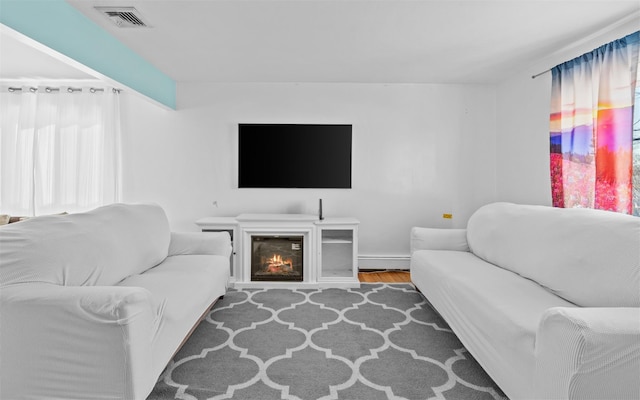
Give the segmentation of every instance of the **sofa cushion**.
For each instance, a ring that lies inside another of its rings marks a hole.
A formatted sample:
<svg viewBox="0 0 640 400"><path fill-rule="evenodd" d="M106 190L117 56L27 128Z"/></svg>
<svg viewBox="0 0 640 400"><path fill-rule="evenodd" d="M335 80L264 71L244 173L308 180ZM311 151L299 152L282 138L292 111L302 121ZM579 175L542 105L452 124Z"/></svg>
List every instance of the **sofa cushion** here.
<svg viewBox="0 0 640 400"><path fill-rule="evenodd" d="M136 205L112 204L84 213L38 217L0 228L0 286L19 283L40 282L71 286L90 285L112 285L131 275L137 274L158 264L167 256L170 238L169 224L164 211L158 205Z"/></svg>
<svg viewBox="0 0 640 400"><path fill-rule="evenodd" d="M549 292L536 283L486 262L468 252L441 250L421 250L414 253L411 260L411 275L412 281L450 325L454 332L492 378L500 383L501 388L516 398L530 398L522 394L531 393L530 379L535 370L534 348L537 328L541 317L549 307L572 307L573 305Z"/></svg>
<svg viewBox="0 0 640 400"><path fill-rule="evenodd" d="M471 251L484 260L537 282L561 297L580 306L621 307L639 307L640 301L640 218L612 212L588 209L564 209L541 206L519 205L508 203L493 203L480 208L470 218L467 229L467 239Z"/></svg>
<svg viewBox="0 0 640 400"><path fill-rule="evenodd" d="M159 375L170 360L173 354L189 331L214 300L225 294L229 276L229 257L214 255L178 255L167 257L162 263L141 274L129 277L118 284L117 286L140 287L150 291L157 317L153 342L153 364L152 369L155 376Z"/></svg>

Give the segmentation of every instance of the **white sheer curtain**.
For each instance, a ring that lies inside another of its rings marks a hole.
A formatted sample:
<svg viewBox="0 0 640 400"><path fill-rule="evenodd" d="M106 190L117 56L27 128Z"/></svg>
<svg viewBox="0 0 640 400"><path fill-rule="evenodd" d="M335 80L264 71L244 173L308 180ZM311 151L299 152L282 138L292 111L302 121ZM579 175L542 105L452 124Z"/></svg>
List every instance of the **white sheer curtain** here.
<svg viewBox="0 0 640 400"><path fill-rule="evenodd" d="M40 87L3 85L0 91L0 214L31 216L64 212L81 212L103 205L121 201L120 118L118 92L109 88L72 87L62 86Z"/></svg>

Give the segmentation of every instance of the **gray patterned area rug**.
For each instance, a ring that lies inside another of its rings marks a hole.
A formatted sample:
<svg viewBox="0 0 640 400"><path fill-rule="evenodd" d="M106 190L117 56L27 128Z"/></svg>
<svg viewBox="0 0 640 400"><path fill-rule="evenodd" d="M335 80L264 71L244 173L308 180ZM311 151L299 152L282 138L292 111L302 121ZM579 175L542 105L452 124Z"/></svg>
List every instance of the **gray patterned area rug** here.
<svg viewBox="0 0 640 400"><path fill-rule="evenodd" d="M219 301L170 363L147 400L183 399L253 399L257 400L286 399L314 400L319 399L505 399L503 393L466 350L439 315L432 310L422 295L409 284L364 284L358 289L287 290L283 289L253 290L231 290Z"/></svg>

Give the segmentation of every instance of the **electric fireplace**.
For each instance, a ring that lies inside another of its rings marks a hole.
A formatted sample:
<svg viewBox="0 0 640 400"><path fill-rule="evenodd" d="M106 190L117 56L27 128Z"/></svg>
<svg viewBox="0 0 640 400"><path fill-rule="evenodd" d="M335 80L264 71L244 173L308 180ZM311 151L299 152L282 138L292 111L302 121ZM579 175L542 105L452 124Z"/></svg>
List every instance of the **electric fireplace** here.
<svg viewBox="0 0 640 400"><path fill-rule="evenodd" d="M265 236L251 235L251 281L303 281L303 252L304 236L284 236L280 235L270 236Z"/></svg>

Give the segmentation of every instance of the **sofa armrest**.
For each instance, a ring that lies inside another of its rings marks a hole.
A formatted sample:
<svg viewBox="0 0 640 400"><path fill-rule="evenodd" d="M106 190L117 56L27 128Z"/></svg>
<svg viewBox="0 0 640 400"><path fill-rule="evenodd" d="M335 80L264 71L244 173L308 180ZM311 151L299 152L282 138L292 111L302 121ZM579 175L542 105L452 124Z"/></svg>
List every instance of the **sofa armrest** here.
<svg viewBox="0 0 640 400"><path fill-rule="evenodd" d="M535 346L536 369L534 386L539 392L533 397L549 399L637 399L640 391L640 308L575 308L555 307L546 311L542 317L538 329Z"/></svg>
<svg viewBox="0 0 640 400"><path fill-rule="evenodd" d="M169 256L178 255L191 255L195 254L204 255L220 255L227 258L231 255L232 248L230 236L228 232L171 232L171 240L169 248Z"/></svg>
<svg viewBox="0 0 640 400"><path fill-rule="evenodd" d="M469 247L467 243L466 234L466 229L451 229L433 228L413 227L411 231L410 240L410 244L411 254L418 250L446 250L469 251Z"/></svg>
<svg viewBox="0 0 640 400"><path fill-rule="evenodd" d="M40 283L8 285L0 289L0 347L1 351L0 398L39 398L62 399L81 398L86 399L107 398L142 399L152 390L155 377L151 377L152 353L152 341L155 333L156 313L152 306L151 295L146 289L130 287L107 287L89 286L71 287Z"/></svg>

